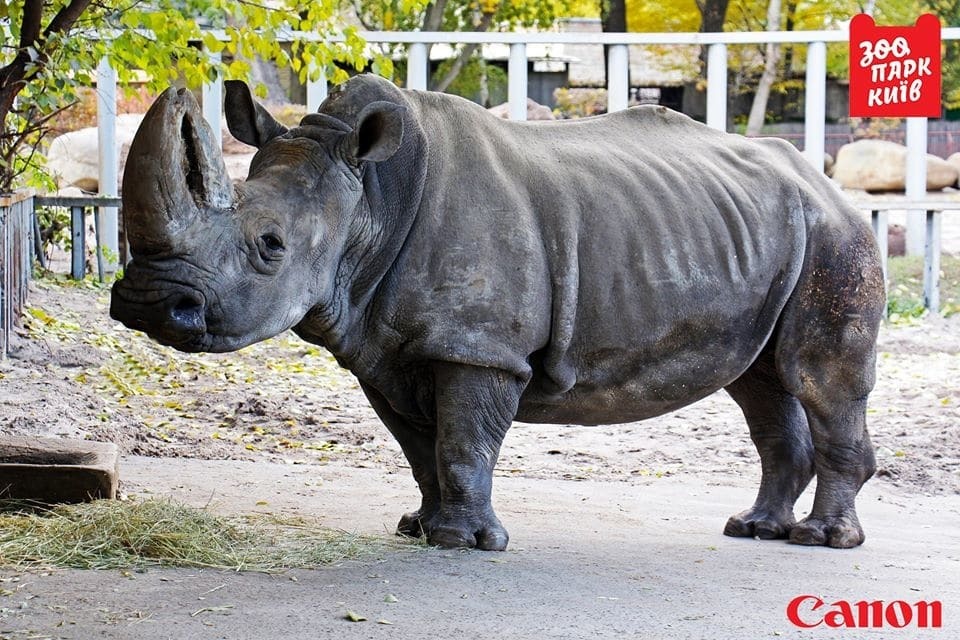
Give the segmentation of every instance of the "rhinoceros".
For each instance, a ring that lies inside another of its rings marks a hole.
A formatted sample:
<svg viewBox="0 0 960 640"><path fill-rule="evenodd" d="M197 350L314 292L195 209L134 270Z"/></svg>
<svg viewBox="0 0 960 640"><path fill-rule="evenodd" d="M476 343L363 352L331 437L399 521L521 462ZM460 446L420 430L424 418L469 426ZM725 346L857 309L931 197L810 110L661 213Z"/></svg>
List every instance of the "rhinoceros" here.
<svg viewBox="0 0 960 640"><path fill-rule="evenodd" d="M369 402L399 443L423 497L418 509L402 516L397 531L442 546L505 550L509 537L491 505L492 476L502 442L512 422L596 425L637 421L665 414L724 388L741 407L761 460L760 490L752 507L729 518L724 534L845 548L864 542L854 498L876 467L865 423L866 402L875 380L875 341L886 303L879 253L871 230L838 190L785 141L751 139L719 132L660 106L639 107L582 120L527 123L500 120L467 100L437 93L401 89L385 79L365 74L351 79L290 130L271 117L242 81L226 83L225 112L232 135L258 148L245 181L232 184L192 93L170 88L155 101L132 143L123 180L123 209L132 260L112 290L111 317L185 353L232 351L291 329L305 340L325 347L356 377ZM812 511L798 523L793 505L815 474L818 478Z"/></svg>

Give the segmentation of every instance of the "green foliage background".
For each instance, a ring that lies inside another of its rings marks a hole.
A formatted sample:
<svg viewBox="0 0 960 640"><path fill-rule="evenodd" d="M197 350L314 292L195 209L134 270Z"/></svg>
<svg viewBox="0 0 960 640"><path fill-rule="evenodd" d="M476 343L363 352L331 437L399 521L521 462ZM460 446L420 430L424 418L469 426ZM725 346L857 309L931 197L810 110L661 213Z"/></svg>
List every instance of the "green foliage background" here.
<svg viewBox="0 0 960 640"><path fill-rule="evenodd" d="M155 92L173 84L195 88L216 77L247 78L251 70L250 60L257 56L293 70L302 81L324 74L336 83L348 77L347 68L363 69L368 63L364 40L341 19L338 0L319 0L306 4L289 0L279 0L266 4L228 0L150 0L144 3L121 0L90 0L77 21L64 30L49 29L55 19L71 4L66 0L25 1L0 0L0 93L16 93L16 102L8 107L0 103L3 128L0 132L0 192L21 185L47 187L42 178L42 155L31 151L40 147L50 118L78 100L79 88L93 85L98 62L105 57L117 72L120 85L126 88L143 81ZM25 50L18 47L27 10L41 6L41 33ZM393 73L390 59L379 55L373 59L373 70L388 76ZM293 32L304 32L309 36L295 40L289 51L280 45ZM22 77L17 78L17 62L28 58Z"/></svg>

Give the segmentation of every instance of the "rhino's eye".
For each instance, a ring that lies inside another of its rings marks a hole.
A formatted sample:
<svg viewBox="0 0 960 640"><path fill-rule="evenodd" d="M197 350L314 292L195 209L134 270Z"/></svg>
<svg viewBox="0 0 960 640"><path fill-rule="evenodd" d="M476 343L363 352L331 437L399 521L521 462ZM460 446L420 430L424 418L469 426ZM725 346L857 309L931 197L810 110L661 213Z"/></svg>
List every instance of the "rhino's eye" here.
<svg viewBox="0 0 960 640"><path fill-rule="evenodd" d="M281 238L274 233L269 232L260 236L258 246L262 259L266 261L275 260L282 258L285 247Z"/></svg>

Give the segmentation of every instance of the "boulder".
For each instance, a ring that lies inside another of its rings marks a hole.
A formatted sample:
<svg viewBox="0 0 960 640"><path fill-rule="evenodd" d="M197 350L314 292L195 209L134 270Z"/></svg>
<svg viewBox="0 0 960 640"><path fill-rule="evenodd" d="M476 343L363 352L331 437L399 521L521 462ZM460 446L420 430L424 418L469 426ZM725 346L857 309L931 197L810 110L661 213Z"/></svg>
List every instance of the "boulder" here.
<svg viewBox="0 0 960 640"><path fill-rule="evenodd" d="M57 182L58 188L72 186L77 187L86 192L97 192L99 179L98 160L98 131L96 127L90 127L62 134L53 140L47 153L47 167ZM122 114L117 116L116 133L117 151L122 168L130 144L143 117L143 114Z"/></svg>
<svg viewBox="0 0 960 640"><path fill-rule="evenodd" d="M960 152L956 152L947 157L946 161L955 168L960 175ZM960 178L958 178L958 183L960 183ZM955 186L960 186L959 184Z"/></svg>
<svg viewBox="0 0 960 640"><path fill-rule="evenodd" d="M540 104L527 97L527 120L553 120L556 118L550 108ZM489 108L489 112L503 119L509 119L509 102Z"/></svg>
<svg viewBox="0 0 960 640"><path fill-rule="evenodd" d="M47 167L57 182L59 191L73 186L87 193L97 193L99 184L98 153L98 135L96 126L62 134L53 140L47 153ZM224 123L223 139L224 159L230 177L235 180L245 180L249 170L249 166L256 149L238 141L229 134ZM143 114L119 114L117 118L116 136L120 181L132 140L143 118Z"/></svg>
<svg viewBox="0 0 960 640"><path fill-rule="evenodd" d="M838 151L832 176L843 188L860 189L868 191L904 191L906 183L906 166L907 148L903 145L884 140L864 139L842 146ZM958 168L937 156L927 154L927 190L938 190L954 185L958 179Z"/></svg>
<svg viewBox="0 0 960 640"><path fill-rule="evenodd" d="M903 225L897 224L888 225L888 257L903 256L906 254L906 229Z"/></svg>

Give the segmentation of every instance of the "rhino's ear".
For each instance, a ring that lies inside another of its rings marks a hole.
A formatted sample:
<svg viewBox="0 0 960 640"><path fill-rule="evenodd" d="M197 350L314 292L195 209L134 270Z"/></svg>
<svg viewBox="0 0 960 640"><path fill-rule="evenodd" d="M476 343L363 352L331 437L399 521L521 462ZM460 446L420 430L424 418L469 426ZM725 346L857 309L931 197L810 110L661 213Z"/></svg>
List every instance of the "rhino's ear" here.
<svg viewBox="0 0 960 640"><path fill-rule="evenodd" d="M287 128L275 120L260 104L255 101L249 88L245 82L233 80L224 81L225 95L225 112L229 131L236 138L242 142L259 148L274 138L288 132Z"/></svg>
<svg viewBox="0 0 960 640"><path fill-rule="evenodd" d="M358 115L356 127L347 137L347 155L351 160L360 161L380 162L389 159L399 149L403 135L403 106L392 102L376 101L365 106Z"/></svg>

